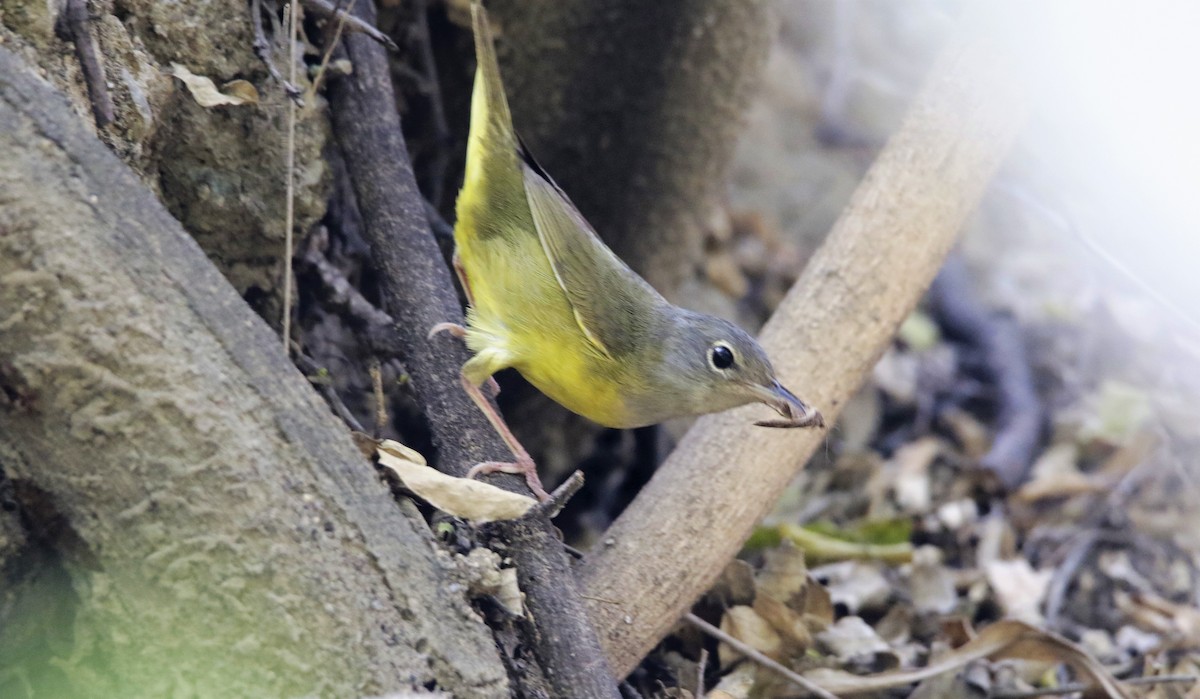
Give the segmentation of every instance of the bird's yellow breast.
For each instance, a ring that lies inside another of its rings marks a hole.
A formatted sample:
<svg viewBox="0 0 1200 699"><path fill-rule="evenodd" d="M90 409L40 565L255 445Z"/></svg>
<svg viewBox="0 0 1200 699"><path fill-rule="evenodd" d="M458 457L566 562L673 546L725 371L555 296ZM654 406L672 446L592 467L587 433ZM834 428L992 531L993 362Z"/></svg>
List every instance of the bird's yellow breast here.
<svg viewBox="0 0 1200 699"><path fill-rule="evenodd" d="M471 202L460 202L459 210L468 216L460 218L456 231L457 252L471 288L472 306L468 314L468 345L476 354L490 349L507 358L503 365L515 368L539 390L568 409L605 426L625 427L630 419L623 397L621 367L591 344L581 330L529 221L503 221L494 216L485 221L473 221ZM460 196L470 196L468 188Z"/></svg>

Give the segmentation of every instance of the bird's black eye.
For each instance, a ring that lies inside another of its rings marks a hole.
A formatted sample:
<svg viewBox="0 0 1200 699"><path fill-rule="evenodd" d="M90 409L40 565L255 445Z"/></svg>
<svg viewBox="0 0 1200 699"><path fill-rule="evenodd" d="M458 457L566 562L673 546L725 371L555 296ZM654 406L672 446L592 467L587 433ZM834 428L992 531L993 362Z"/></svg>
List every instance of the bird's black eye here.
<svg viewBox="0 0 1200 699"><path fill-rule="evenodd" d="M723 344L716 344L710 350L710 361L713 367L720 370L724 370L733 366L735 361L732 350L727 346Z"/></svg>

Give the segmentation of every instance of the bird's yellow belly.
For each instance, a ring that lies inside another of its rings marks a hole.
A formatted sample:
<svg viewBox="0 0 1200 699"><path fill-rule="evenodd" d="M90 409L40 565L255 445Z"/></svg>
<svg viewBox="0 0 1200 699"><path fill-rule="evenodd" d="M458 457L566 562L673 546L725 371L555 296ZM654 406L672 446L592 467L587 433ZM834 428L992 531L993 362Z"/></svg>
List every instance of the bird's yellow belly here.
<svg viewBox="0 0 1200 699"><path fill-rule="evenodd" d="M619 384L604 372L597 372L595 367L575 360L579 357L588 355L590 347L567 347L561 343L548 343L540 340L529 343L534 349L529 358L516 366L522 375L539 390L569 410L607 427L626 427L629 417ZM580 336L576 341L587 342Z"/></svg>
<svg viewBox="0 0 1200 699"><path fill-rule="evenodd" d="M630 419L623 400L618 371L584 336L536 238L526 235L485 239L464 236L459 239L458 254L465 270L473 299L469 320L470 332L468 342L476 353L488 348L499 348L509 359L504 364L516 369L539 390L569 410L608 427L627 427Z"/></svg>

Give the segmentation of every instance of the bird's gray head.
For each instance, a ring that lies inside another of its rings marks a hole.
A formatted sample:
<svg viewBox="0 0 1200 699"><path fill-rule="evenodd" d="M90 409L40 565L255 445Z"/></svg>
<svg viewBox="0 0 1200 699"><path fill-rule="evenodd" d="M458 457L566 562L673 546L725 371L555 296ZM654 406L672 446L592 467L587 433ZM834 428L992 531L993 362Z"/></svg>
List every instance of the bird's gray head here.
<svg viewBox="0 0 1200 699"><path fill-rule="evenodd" d="M681 310L663 347L663 362L670 369L660 373L666 384L663 388L692 415L712 413L754 402L766 403L780 413L786 420L758 423L770 426L814 426L823 424L820 414L788 391L777 381L771 362L758 342L737 326L725 320L704 314Z"/></svg>

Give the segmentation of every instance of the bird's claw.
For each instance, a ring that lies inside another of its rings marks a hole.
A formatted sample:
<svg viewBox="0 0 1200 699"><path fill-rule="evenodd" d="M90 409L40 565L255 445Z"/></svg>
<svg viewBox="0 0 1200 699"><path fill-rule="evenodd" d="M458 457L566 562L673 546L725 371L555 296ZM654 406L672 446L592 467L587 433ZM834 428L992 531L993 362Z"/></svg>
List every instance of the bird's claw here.
<svg viewBox="0 0 1200 699"><path fill-rule="evenodd" d="M461 339L465 337L467 332L466 328L459 324L451 322L444 322L434 325L427 334L427 339L432 339L441 332L447 332L456 338Z"/></svg>
<svg viewBox="0 0 1200 699"><path fill-rule="evenodd" d="M540 502L546 502L550 496L542 485L537 473L535 463L530 459L520 459L515 462L500 462L496 461L482 462L475 465L469 470L466 477L474 479L482 475L499 472L524 475L527 485Z"/></svg>

